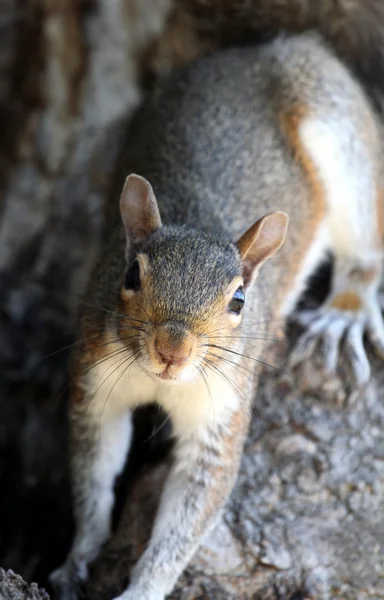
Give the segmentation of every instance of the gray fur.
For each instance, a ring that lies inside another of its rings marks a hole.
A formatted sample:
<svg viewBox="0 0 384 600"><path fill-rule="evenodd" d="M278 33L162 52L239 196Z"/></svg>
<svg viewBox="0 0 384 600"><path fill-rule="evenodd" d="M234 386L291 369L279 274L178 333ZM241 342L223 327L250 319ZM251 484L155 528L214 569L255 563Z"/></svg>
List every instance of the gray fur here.
<svg viewBox="0 0 384 600"><path fill-rule="evenodd" d="M73 459L74 497L77 510L78 532L66 565L52 576L64 600L74 596L73 564L80 578L86 578L87 564L95 557L108 533L112 483L120 468L126 443L107 436L116 418L139 402L156 399L170 414L177 440L173 470L166 484L150 542L132 575L130 587L120 598L126 600L162 600L168 594L198 546L201 536L212 526L233 485L247 428L257 372L255 365L265 346L260 336L276 329L276 320L284 317L282 306L289 296L291 303L296 301L306 279L300 268L298 279L293 276L297 265L311 253L318 232L310 230L313 191L281 125L280 115L298 107L308 109L309 123L325 127L325 139L334 142L337 150L354 160L367 150L375 173L375 140L370 147L361 133L375 119L364 95L346 70L314 35L288 39L282 38L265 47L232 50L205 59L175 76L139 113L128 134L131 150L124 160L124 173L137 172L152 184L165 228L158 229L140 249L148 258L152 272L153 302L163 306L164 319L191 321L203 320L210 304L242 268L234 243L258 218L271 211L286 210L292 220L283 249L261 270L254 286L248 291L243 317L244 338L237 334L226 343L232 362L222 358L219 367L236 388L214 387L211 399L213 410L204 426L197 419L201 390L190 397L180 384L177 394L167 393L140 373L140 365L125 377L123 371L105 400L89 376L82 377L82 400L73 408L74 434ZM90 302L113 309L124 277L124 234L115 214L89 292ZM352 248L348 264L359 264L360 254L370 256L369 245ZM96 312L86 308L85 323L93 325L106 322ZM374 214L369 193L374 175L367 179L366 214ZM326 242L308 267L313 267L327 250ZM119 316L105 320L116 335ZM327 217L319 216L319 228L325 227ZM342 167L335 180L344 182ZM311 130L303 142L312 143ZM366 164L361 160L362 182ZM337 245L330 240L329 244L337 253ZM98 438L96 423L103 429ZM369 222L374 229L374 217Z"/></svg>
<svg viewBox="0 0 384 600"><path fill-rule="evenodd" d="M154 295L162 299L167 298L164 308L169 314L169 318L192 317L200 317L202 312L210 308L210 304L216 299L218 294L237 276L242 276L242 265L239 254L235 246L226 239L221 239L207 234L201 231L179 227L164 227L157 231L143 247L142 251L148 255L152 267ZM210 283L209 287L200 277L196 265L206 274ZM191 304L191 293L193 293L194 300Z"/></svg>

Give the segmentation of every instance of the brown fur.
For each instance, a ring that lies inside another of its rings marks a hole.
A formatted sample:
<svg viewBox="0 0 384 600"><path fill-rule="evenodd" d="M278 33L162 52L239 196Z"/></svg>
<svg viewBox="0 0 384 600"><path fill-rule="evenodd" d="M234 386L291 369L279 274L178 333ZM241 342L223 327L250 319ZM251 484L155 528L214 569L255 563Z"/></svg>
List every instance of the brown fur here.
<svg viewBox="0 0 384 600"><path fill-rule="evenodd" d="M222 459L220 465L210 466L208 470L219 485L217 487L212 486L207 497L207 501L204 508L204 520L210 518L220 500L220 490L231 485L237 474L245 437L249 426L249 414L240 409L234 412L223 436L221 441L223 449ZM196 523L194 534L200 536L204 533L200 523Z"/></svg>
<svg viewBox="0 0 384 600"><path fill-rule="evenodd" d="M345 291L335 296L332 301L331 307L338 310L345 311L357 312L362 309L362 304L361 300L359 296L356 292L352 291Z"/></svg>
<svg viewBox="0 0 384 600"><path fill-rule="evenodd" d="M293 283L299 273L307 251L315 236L318 229L323 221L326 210L326 202L324 189L316 168L302 144L299 132L299 128L301 121L309 116L307 106L299 106L281 115L280 120L281 126L287 137L288 143L296 159L303 169L304 175L310 189L308 206L309 212L309 216L306 225L306 233L300 237L293 249L294 257L290 263L290 269L289 276L285 283L285 290L292 289ZM281 296L285 295L284 289Z"/></svg>
<svg viewBox="0 0 384 600"><path fill-rule="evenodd" d="M380 186L378 192L377 197L377 201L376 205L378 218L378 233L380 242L380 246L382 246L384 242L384 190L382 186Z"/></svg>

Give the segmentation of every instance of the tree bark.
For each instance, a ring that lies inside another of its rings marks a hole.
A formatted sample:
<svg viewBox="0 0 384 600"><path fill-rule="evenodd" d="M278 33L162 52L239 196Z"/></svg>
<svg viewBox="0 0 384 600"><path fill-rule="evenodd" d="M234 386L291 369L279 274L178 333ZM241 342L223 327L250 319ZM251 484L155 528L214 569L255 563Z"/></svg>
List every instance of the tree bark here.
<svg viewBox="0 0 384 600"><path fill-rule="evenodd" d="M10 571L6 572L2 569L0 569L0 596L1 600L49 600L48 594L42 589L38 587L36 583L28 584L19 576Z"/></svg>

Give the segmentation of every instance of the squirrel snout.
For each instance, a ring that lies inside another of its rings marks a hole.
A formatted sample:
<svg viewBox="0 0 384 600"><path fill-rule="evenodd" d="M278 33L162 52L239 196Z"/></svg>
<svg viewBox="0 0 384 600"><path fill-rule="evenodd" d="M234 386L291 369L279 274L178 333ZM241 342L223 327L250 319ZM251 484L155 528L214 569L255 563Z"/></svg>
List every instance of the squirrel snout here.
<svg viewBox="0 0 384 600"><path fill-rule="evenodd" d="M185 343L178 347L172 346L167 347L167 345L160 343L158 339L155 343L155 348L156 352L159 357L160 361L165 364L172 365L180 366L187 360L190 355L191 349L189 345L186 347Z"/></svg>
<svg viewBox="0 0 384 600"><path fill-rule="evenodd" d="M191 355L194 343L194 338L184 325L177 322L168 322L159 326L156 331L153 340L153 347L157 361L164 365L178 367L183 366L187 361Z"/></svg>

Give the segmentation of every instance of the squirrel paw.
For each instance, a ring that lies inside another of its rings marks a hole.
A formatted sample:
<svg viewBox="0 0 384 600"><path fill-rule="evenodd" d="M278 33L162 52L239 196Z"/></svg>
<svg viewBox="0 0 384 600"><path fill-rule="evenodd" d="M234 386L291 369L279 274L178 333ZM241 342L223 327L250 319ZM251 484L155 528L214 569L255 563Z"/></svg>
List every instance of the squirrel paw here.
<svg viewBox="0 0 384 600"><path fill-rule="evenodd" d="M88 576L87 567L85 565L76 565L72 562L70 565L66 564L52 572L48 577L54 591L54 598L58 600L78 600L83 596L82 587Z"/></svg>
<svg viewBox="0 0 384 600"><path fill-rule="evenodd" d="M139 600L137 599L144 600L162 600L166 597L161 593L158 594L154 593L146 593L136 589L137 588L128 588L128 590L121 595L112 600Z"/></svg>
<svg viewBox="0 0 384 600"><path fill-rule="evenodd" d="M383 320L378 301L365 308L364 312L354 313L329 307L303 311L294 316L294 320L306 328L305 332L300 336L296 345L290 356L288 364L292 370L312 357L320 342L323 350L322 360L325 373L330 376L335 375L341 356L345 356L348 361L356 383L359 387L363 386L370 380L371 370L364 344L364 337L366 337L379 357L384 359L384 329Z"/></svg>
<svg viewBox="0 0 384 600"><path fill-rule="evenodd" d="M149 582L146 576L145 578L139 578L136 582L131 582L127 589L120 595L112 600L164 600L168 596L169 588L167 585L164 589L163 583L154 578Z"/></svg>

